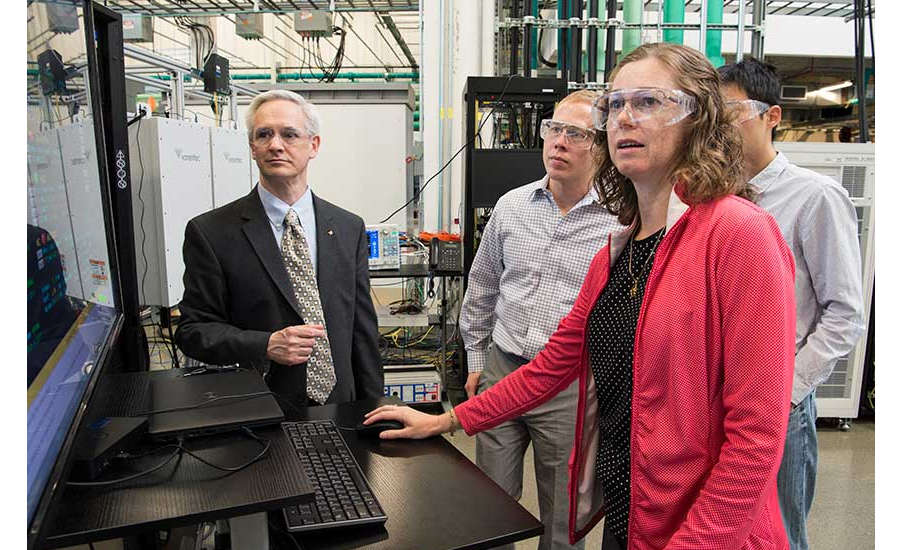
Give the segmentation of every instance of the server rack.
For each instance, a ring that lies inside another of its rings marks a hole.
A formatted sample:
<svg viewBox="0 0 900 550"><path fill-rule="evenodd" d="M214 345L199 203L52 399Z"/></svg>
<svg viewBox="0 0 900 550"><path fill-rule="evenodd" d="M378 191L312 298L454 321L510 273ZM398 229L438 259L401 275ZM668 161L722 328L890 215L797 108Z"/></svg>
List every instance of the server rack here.
<svg viewBox="0 0 900 550"><path fill-rule="evenodd" d="M542 158L542 142L539 136L539 124L542 119L551 117L556 103L566 95L567 87L564 79L550 78L525 78L512 75L497 77L469 77L463 92L466 106L465 134L467 141L465 153L465 171L463 193L463 242L464 272L468 273L475 254L478 219L478 210L491 209L503 194L512 189L538 179L545 174Z"/></svg>

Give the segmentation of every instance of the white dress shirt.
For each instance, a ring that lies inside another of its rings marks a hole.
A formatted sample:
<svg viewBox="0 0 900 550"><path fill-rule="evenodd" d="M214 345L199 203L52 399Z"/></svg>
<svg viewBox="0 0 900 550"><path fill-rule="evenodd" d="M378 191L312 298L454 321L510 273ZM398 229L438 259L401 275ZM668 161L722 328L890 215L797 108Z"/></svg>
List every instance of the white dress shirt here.
<svg viewBox="0 0 900 550"><path fill-rule="evenodd" d="M311 191L308 187L306 191L294 204L289 205L267 190L262 184L257 184L258 192L271 226L278 250L281 250L281 241L284 228L284 220L289 209L293 209L297 214L307 242L314 271L317 273L317 255L316 220Z"/></svg>
<svg viewBox="0 0 900 550"><path fill-rule="evenodd" d="M856 211L846 190L832 179L807 169L791 164L783 153L778 153L769 165L749 181L759 192L758 205L773 214L795 259L796 351L792 403L799 403L829 377L838 359L851 351L865 330L860 252Z"/></svg>

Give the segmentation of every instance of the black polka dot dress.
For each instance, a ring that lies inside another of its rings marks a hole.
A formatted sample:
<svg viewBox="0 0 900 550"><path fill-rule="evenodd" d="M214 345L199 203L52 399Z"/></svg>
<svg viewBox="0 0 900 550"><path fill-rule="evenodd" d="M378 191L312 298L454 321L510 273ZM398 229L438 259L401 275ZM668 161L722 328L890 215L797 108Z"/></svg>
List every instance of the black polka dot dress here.
<svg viewBox="0 0 900 550"><path fill-rule="evenodd" d="M647 238L627 243L613 267L607 284L594 306L588 318L587 340L590 362L597 390L599 427L601 436L597 457L596 474L603 487L605 498L605 529L616 538L622 548L626 548L630 493L630 434L634 338L640 307L656 248L664 233L663 229ZM631 254L631 269L629 273L629 258Z"/></svg>

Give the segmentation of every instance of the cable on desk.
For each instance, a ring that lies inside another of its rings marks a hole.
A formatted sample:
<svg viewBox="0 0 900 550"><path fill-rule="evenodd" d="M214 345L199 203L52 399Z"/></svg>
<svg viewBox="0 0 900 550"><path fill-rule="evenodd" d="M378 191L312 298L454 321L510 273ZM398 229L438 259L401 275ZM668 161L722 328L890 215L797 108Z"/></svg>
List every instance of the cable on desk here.
<svg viewBox="0 0 900 550"><path fill-rule="evenodd" d="M247 427L241 427L245 434L263 445L263 449L258 454L242 465L234 467L218 465L210 462L184 447L184 439L180 437L177 444L168 445L140 455L128 456L129 459L138 458L168 448L174 448L173 452L161 463L151 468L141 472L113 480L89 482L68 482L67 485L75 487L105 487L127 482L153 473L163 468L173 460L183 454L187 454L200 462L217 470L229 472L237 472L243 470L267 455L271 447L271 441L260 437Z"/></svg>
<svg viewBox="0 0 900 550"><path fill-rule="evenodd" d="M259 397L267 395L276 395L271 391L261 391L251 393L220 396L192 405L145 411L138 412L131 415L132 417L139 416L147 416L157 414L195 409L204 407L220 401L236 399L251 398Z"/></svg>
<svg viewBox="0 0 900 550"><path fill-rule="evenodd" d="M181 454L182 447L180 445L170 445L154 450L157 451L169 447L174 447L175 449L166 459L159 464L147 470L134 474L113 480L89 482L75 482L71 481L67 482L67 486L80 487L104 487L118 484L133 480L150 474L160 470Z"/></svg>
<svg viewBox="0 0 900 550"><path fill-rule="evenodd" d="M200 462L220 471L233 472L237 472L243 470L264 457L269 451L271 447L271 441L262 438L258 436L248 428L242 426L241 429L250 437L263 445L263 449L254 457L247 462L239 466L234 467L222 466L212 463L202 458L182 445L180 445L182 452L194 458Z"/></svg>

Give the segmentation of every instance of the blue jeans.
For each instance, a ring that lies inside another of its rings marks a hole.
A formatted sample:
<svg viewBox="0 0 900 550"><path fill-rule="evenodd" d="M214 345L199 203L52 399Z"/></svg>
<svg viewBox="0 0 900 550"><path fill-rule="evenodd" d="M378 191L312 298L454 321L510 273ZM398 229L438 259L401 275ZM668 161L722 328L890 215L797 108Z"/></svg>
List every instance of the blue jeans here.
<svg viewBox="0 0 900 550"><path fill-rule="evenodd" d="M808 550L806 522L812 503L814 494L817 468L818 450L817 445L815 391L797 405L790 413L785 447L777 479L777 484L780 508L791 550Z"/></svg>

